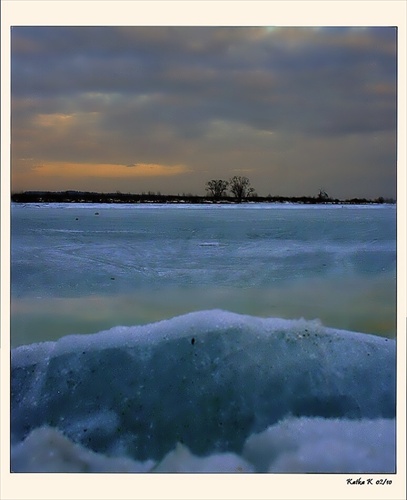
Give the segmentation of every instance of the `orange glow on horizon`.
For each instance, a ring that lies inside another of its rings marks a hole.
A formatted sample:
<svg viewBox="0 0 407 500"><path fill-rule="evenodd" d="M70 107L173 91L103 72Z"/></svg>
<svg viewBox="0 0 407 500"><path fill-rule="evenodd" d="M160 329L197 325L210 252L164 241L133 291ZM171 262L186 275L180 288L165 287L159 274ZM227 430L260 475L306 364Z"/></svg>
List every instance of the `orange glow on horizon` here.
<svg viewBox="0 0 407 500"><path fill-rule="evenodd" d="M58 162L49 162L39 165L33 166L30 173L37 177L48 177L67 178L71 179L78 178L130 178L145 177L174 176L189 172L189 168L182 164L176 165L170 165L147 163L138 163L130 165L116 164L101 164Z"/></svg>

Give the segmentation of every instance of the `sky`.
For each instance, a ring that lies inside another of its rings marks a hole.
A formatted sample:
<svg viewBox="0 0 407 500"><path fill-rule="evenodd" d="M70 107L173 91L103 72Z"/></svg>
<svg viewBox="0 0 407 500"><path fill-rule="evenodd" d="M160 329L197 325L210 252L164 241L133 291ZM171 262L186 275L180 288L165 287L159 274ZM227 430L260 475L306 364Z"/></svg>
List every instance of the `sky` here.
<svg viewBox="0 0 407 500"><path fill-rule="evenodd" d="M396 198L397 146L397 30L391 27L352 28L272 27L115 27L13 26L11 34L11 192L30 190L73 190L134 193L151 192L204 195L206 182L212 179L229 179L235 175L246 176L259 196L316 196L321 188L335 198Z"/></svg>

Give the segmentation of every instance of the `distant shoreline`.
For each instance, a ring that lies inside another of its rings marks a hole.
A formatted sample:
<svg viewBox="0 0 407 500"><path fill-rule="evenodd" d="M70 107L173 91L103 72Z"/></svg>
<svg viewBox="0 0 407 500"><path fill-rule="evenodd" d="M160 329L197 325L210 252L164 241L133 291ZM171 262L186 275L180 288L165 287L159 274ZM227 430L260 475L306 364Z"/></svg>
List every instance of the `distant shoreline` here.
<svg viewBox="0 0 407 500"><path fill-rule="evenodd" d="M278 203L315 204L395 204L396 200L380 197L376 199L356 198L342 200L340 199L304 196L298 197L269 196L265 197L259 196L251 196L240 201L233 197L226 196L218 199L211 196L201 196L189 194L177 195L163 195L160 193L149 193L135 194L118 192L114 193L80 192L82 191L59 191L55 192L45 191L28 191L24 192L11 194L11 201L17 203L103 203L108 204L117 203L137 204L144 203L175 204L179 203L200 204L238 204L243 202L260 203Z"/></svg>

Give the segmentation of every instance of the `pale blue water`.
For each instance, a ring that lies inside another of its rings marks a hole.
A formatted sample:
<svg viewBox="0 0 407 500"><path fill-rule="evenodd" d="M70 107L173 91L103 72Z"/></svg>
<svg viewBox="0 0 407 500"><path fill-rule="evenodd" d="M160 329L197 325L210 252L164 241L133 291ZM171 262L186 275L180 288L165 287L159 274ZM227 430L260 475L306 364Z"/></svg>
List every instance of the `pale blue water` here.
<svg viewBox="0 0 407 500"><path fill-rule="evenodd" d="M396 328L396 206L322 206L255 204L229 205L101 205L77 204L23 205L13 204L11 240L11 343L15 345L58 338L69 333L90 333L114 326L143 324L189 312L215 308L257 316L268 317L319 319L327 326L394 337Z"/></svg>

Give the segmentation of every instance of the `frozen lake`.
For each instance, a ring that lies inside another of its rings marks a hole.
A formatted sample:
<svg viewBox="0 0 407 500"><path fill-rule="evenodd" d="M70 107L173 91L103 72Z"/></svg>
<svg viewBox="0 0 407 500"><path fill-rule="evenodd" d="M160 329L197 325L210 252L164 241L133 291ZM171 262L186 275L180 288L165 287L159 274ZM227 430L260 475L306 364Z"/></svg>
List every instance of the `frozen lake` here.
<svg viewBox="0 0 407 500"><path fill-rule="evenodd" d="M242 205L174 205L50 205L12 206L12 291L11 412L11 465L13 472L200 472L391 473L395 472L396 354L395 330L396 288L396 207Z"/></svg>
<svg viewBox="0 0 407 500"><path fill-rule="evenodd" d="M70 333L91 333L118 325L139 325L194 311L217 309L263 317L320 319L325 326L394 337L396 328L396 206L380 205L371 206L246 204L236 205L108 205L72 204L27 205L12 204L11 259L11 346L57 338Z"/></svg>

